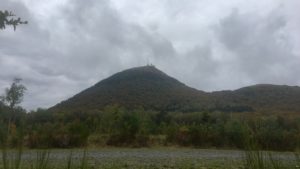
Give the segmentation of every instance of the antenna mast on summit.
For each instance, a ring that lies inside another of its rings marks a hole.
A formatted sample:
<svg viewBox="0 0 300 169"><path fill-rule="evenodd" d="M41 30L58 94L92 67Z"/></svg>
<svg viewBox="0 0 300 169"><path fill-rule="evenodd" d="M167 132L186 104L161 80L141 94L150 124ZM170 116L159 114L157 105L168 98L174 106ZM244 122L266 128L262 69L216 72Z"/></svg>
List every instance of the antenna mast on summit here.
<svg viewBox="0 0 300 169"><path fill-rule="evenodd" d="M147 57L147 66L150 66L149 61L149 57Z"/></svg>
<svg viewBox="0 0 300 169"><path fill-rule="evenodd" d="M152 65L154 64L150 63L150 59L151 58L147 57L147 66L154 66Z"/></svg>

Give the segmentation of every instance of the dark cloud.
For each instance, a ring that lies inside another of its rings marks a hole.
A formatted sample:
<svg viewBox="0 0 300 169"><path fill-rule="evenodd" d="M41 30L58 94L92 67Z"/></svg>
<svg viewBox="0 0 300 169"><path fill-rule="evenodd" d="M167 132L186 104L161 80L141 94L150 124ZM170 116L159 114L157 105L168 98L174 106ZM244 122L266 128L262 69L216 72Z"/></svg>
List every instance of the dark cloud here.
<svg viewBox="0 0 300 169"><path fill-rule="evenodd" d="M244 74L253 81L257 83L291 83L296 84L298 79L293 77L293 72L295 72L292 65L296 62L300 63L296 55L294 55L290 44L291 43L287 37L289 32L286 32L287 19L281 13L280 8L264 17L260 17L252 13L241 14L238 9L234 9L230 15L220 21L220 24L216 31L218 37L220 41L235 57L233 64L237 65L237 71Z"/></svg>

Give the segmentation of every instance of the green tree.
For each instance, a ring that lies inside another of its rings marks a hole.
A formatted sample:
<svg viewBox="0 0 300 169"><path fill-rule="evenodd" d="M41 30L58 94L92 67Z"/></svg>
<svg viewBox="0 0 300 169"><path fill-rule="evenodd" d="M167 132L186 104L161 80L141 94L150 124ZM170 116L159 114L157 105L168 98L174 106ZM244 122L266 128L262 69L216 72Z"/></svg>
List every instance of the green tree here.
<svg viewBox="0 0 300 169"><path fill-rule="evenodd" d="M248 139L250 133L246 125L240 121L236 120L231 120L227 122L224 127L225 129L225 135L226 133L228 143L227 144L231 145L229 146L234 146L238 148L245 148L246 144L248 144L247 141L249 141L249 137Z"/></svg>
<svg viewBox="0 0 300 169"><path fill-rule="evenodd" d="M5 89L5 95L1 97L4 104L6 104L11 109L15 109L17 105L21 103L23 99L24 94L26 90L26 88L21 82L22 79L18 78L15 78L13 81L13 82L10 87Z"/></svg>
<svg viewBox="0 0 300 169"><path fill-rule="evenodd" d="M11 86L5 90L5 95L1 97L2 102L3 102L8 109L7 120L8 121L4 120L4 124L0 129L0 139L2 154L2 160L3 168L12 168L12 164L14 164L14 169L19 169L20 167L21 158L22 154L23 138L23 127L21 127L17 128L15 122L14 124L15 116L16 118L19 111L20 113L20 109L16 109L16 106L21 103L21 102L23 98L26 87L20 83L22 79L14 79L14 80ZM7 150L10 141L18 146L18 151L14 157L12 158L16 160L11 161L11 155L8 159L8 150ZM23 119L19 115L19 119ZM7 131L5 128L7 125Z"/></svg>
<svg viewBox="0 0 300 169"><path fill-rule="evenodd" d="M11 123L14 122L14 116L16 108L16 106L17 106L22 102L24 94L26 90L26 87L22 84L21 83L21 79L17 78L16 77L10 87L5 89L5 93L4 96L1 97L2 102L7 106L9 107L9 111L10 111L8 118L8 134L10 133Z"/></svg>
<svg viewBox="0 0 300 169"><path fill-rule="evenodd" d="M16 27L21 24L26 24L29 22L27 21L22 21L20 17L16 19L14 18L15 16L12 12L6 11L8 10L2 11L0 9L0 29L5 29L6 27L6 25L11 25L15 28L13 29L16 30Z"/></svg>

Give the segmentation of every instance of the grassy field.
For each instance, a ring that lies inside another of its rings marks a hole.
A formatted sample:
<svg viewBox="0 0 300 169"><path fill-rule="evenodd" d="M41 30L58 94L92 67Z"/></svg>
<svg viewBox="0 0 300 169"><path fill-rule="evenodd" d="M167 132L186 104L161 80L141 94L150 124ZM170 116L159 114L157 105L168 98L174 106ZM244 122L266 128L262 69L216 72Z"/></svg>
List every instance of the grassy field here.
<svg viewBox="0 0 300 169"><path fill-rule="evenodd" d="M138 149L116 148L105 148L101 149L89 149L85 151L77 149L69 150L25 150L22 156L21 168L27 169L76 169L74 168L83 169L124 169L128 168L133 169L159 169L161 168L168 169L237 169L246 168L245 163L245 154L243 151L233 150L217 150L199 149L177 148L146 148ZM274 153L273 151L272 156L276 161L282 161L286 166L297 168L295 161L294 154L289 152L283 153ZM14 158L16 153L7 155L12 159ZM15 162L13 159L10 168L13 168Z"/></svg>

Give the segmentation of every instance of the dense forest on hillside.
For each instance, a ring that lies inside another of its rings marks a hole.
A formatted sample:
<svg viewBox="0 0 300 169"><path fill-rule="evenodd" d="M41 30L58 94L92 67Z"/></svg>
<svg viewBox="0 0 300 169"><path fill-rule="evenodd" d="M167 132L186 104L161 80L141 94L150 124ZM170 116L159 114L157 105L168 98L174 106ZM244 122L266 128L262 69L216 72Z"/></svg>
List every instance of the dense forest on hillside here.
<svg viewBox="0 0 300 169"><path fill-rule="evenodd" d="M248 140L255 140L261 149L284 150L293 150L299 147L300 139L300 116L272 115L258 115L247 113L232 113L216 112L212 113L202 112L192 112L188 113L147 111L140 109L130 111L118 106L111 106L102 111L79 112L65 113L54 113L41 109L34 112L26 113L21 108L14 112L14 122L10 126L9 145L13 147L19 144L18 140L22 137L24 145L31 148L42 148L48 147L65 148L87 146L120 146L137 147L160 146L189 146L203 148L237 148L241 149L246 148ZM1 126L1 138L7 130L7 113L3 105L0 112Z"/></svg>

